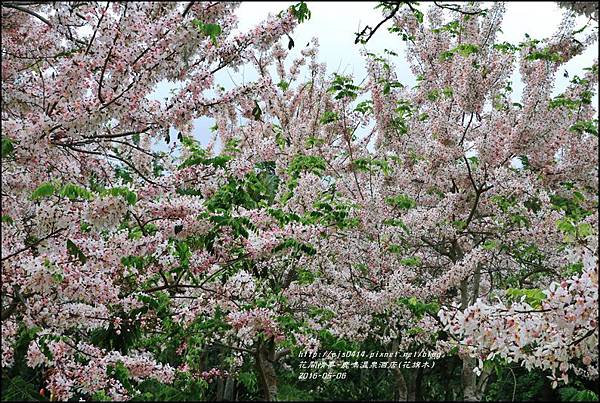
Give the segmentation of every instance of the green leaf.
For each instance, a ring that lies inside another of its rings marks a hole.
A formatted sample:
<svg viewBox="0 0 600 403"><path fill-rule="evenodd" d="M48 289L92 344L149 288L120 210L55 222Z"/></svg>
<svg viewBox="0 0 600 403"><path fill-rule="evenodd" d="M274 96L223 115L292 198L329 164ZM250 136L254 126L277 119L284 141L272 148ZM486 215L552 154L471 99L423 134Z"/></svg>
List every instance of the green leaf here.
<svg viewBox="0 0 600 403"><path fill-rule="evenodd" d="M408 257L401 260L400 263L403 265L407 266L411 266L415 267L420 265L421 264L421 260L420 258L416 256L411 256L413 257Z"/></svg>
<svg viewBox="0 0 600 403"><path fill-rule="evenodd" d="M69 239L67 241L67 249L70 255L77 257L79 261L83 264L85 264L87 260L87 258L75 243Z"/></svg>
<svg viewBox="0 0 600 403"><path fill-rule="evenodd" d="M288 171L293 177L297 177L302 171L306 171L314 173L318 175L322 175L326 168L326 163L324 159L320 156L308 155L296 155L288 167Z"/></svg>
<svg viewBox="0 0 600 403"><path fill-rule="evenodd" d="M51 276L54 281L58 283L61 283L64 279L64 274L59 272L56 272L51 275Z"/></svg>
<svg viewBox="0 0 600 403"><path fill-rule="evenodd" d="M13 377L3 377L2 381L2 401L38 401L42 400L38 390L35 385L31 381L27 381L20 376L15 376Z"/></svg>
<svg viewBox="0 0 600 403"><path fill-rule="evenodd" d="M252 115L256 121L260 120L262 113L260 106L256 100L255 102L255 106L252 111Z"/></svg>
<svg viewBox="0 0 600 403"><path fill-rule="evenodd" d="M537 309L541 307L541 303L546 299L546 294L542 290L537 288L529 289L522 289L510 288L506 290L506 294L511 300L515 301L519 301L524 298L525 302Z"/></svg>
<svg viewBox="0 0 600 403"><path fill-rule="evenodd" d="M116 187L108 189L104 192L104 193L115 197L120 196L124 198L127 202L127 203L131 205L135 205L137 201L137 197L136 193L125 187Z"/></svg>
<svg viewBox="0 0 600 403"><path fill-rule="evenodd" d="M337 113L332 111L325 111L321 117L320 119L320 123L322 124L326 124L331 123L336 121L340 118L339 117Z"/></svg>
<svg viewBox="0 0 600 403"><path fill-rule="evenodd" d="M393 207L401 209L406 210L410 209L416 206L416 202L413 199L406 195L400 194L401 195L387 197L385 201L389 205Z"/></svg>
<svg viewBox="0 0 600 403"><path fill-rule="evenodd" d="M557 228L562 232L566 234L576 235L577 229L570 219L568 217L564 217L558 220L557 221Z"/></svg>
<svg viewBox="0 0 600 403"><path fill-rule="evenodd" d="M298 22L301 23L311 18L311 12L308 7L306 3L302 1L302 2L299 3L290 7L289 9L293 16L297 18Z"/></svg>
<svg viewBox="0 0 600 403"><path fill-rule="evenodd" d="M577 235L581 238L585 238L593 233L593 228L591 224L589 223L582 223L577 226Z"/></svg>
<svg viewBox="0 0 600 403"><path fill-rule="evenodd" d="M334 78L332 84L329 88L327 92L336 94L334 98L340 100L346 98L355 99L358 95L359 86L354 85L351 77L340 75L334 72Z"/></svg>
<svg viewBox="0 0 600 403"><path fill-rule="evenodd" d="M354 110L361 113L365 114L371 112L372 112L373 108L372 107L373 101L371 100L366 100L361 102L356 106Z"/></svg>
<svg viewBox="0 0 600 403"><path fill-rule="evenodd" d="M462 29L458 20L454 20L449 23L442 26L440 28L432 29L432 32L436 33L445 32L449 32L453 38L454 37L455 37L461 33Z"/></svg>
<svg viewBox="0 0 600 403"><path fill-rule="evenodd" d="M12 140L7 137L2 137L1 153L1 157L4 158L8 156L13 152L14 148L14 146Z"/></svg>
<svg viewBox="0 0 600 403"><path fill-rule="evenodd" d="M32 193L31 198L33 200L37 200L41 198L46 197L53 195L56 189L55 188L53 184L49 183L45 183L41 185Z"/></svg>
<svg viewBox="0 0 600 403"><path fill-rule="evenodd" d="M66 197L71 200L76 200L80 199L89 200L92 198L92 193L86 189L77 185L71 183L67 183L69 184L64 185L58 193L61 196Z"/></svg>
<svg viewBox="0 0 600 403"><path fill-rule="evenodd" d="M496 240L486 240L483 245L483 248L486 250L493 250L498 248L499 244L500 243Z"/></svg>
<svg viewBox="0 0 600 403"><path fill-rule="evenodd" d="M504 42L499 44L494 44L492 47L495 49L500 51L504 53L514 53L519 50L519 47L511 44L508 42Z"/></svg>
<svg viewBox="0 0 600 403"><path fill-rule="evenodd" d="M594 401L598 401L598 395L592 391L588 390L579 390L573 387L567 387L559 389L559 393L562 401L589 402Z"/></svg>
<svg viewBox="0 0 600 403"><path fill-rule="evenodd" d="M458 45L455 49L455 51L459 53L461 56L466 57L479 51L479 46L478 46L474 44L465 43Z"/></svg>
<svg viewBox="0 0 600 403"><path fill-rule="evenodd" d="M216 24L208 23L204 23L199 20L195 19L191 22L197 29L198 31L211 38L211 40L216 46L216 38L221 34L222 30L220 25Z"/></svg>
<svg viewBox="0 0 600 403"><path fill-rule="evenodd" d="M554 62L561 62L562 60L561 54L548 48L538 49L540 50L534 48L525 58L525 59L530 61L541 60L549 61Z"/></svg>
<svg viewBox="0 0 600 403"><path fill-rule="evenodd" d="M576 133L581 134L585 133L590 134L598 138L598 119L579 121L572 125L569 130Z"/></svg>

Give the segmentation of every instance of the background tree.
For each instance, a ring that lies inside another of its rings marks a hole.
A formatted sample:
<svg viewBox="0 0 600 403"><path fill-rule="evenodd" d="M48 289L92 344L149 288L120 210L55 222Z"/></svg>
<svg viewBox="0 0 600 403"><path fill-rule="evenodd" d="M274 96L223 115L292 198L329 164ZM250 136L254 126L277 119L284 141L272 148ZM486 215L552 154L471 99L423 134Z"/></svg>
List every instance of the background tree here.
<svg viewBox="0 0 600 403"><path fill-rule="evenodd" d="M246 62L245 52L266 48L293 28L305 11L294 7L270 18L247 33L232 33L236 25L235 3L91 3L65 2L42 4L2 3L2 336L3 377L14 378L15 353L31 367L44 367L41 377L52 399L66 399L76 396L122 399L136 395L139 382L150 377L164 383L183 382L185 393L196 394L204 387L201 374L183 367L174 372L181 359L173 357L169 344L161 344L160 333L173 333L171 297L194 281L194 286L201 287L195 276L215 263L227 266L240 257L235 248L189 264L189 246L180 240L185 234L215 223L208 216L198 222L193 218L208 209L200 198L177 188L184 174L173 175L175 168L166 157L154 151L156 142L164 138L168 143L170 127L176 127L182 140L191 132L193 118L212 115L219 106L260 87L254 84L209 96L216 71ZM222 166L228 157L206 162L202 176L194 177L207 196L228 179ZM179 87L164 105L148 98L158 83L164 80L179 82ZM181 344L181 339L169 338L169 342Z"/></svg>

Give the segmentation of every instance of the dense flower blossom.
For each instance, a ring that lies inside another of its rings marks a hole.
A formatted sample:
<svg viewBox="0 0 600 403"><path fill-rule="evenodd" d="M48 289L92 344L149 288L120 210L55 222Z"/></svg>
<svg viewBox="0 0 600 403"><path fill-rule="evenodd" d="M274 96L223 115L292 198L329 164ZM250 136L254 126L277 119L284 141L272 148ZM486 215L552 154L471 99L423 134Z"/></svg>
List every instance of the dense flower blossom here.
<svg viewBox="0 0 600 403"><path fill-rule="evenodd" d="M481 397L472 380L489 369L482 363L499 358L546 371L555 386L575 375L598 378L598 212L598 145L596 112L590 102L598 79L597 62L558 96L552 95L558 69L597 40L597 30L576 31L573 16L567 15L551 39L527 39L518 45L497 42L505 6L496 2L483 14L480 4L468 4L467 14L432 6L423 22L410 6L388 17L407 43L407 58L419 84L410 89L400 82L390 58L366 53L368 77L363 85L340 73L329 77L318 59L318 40L310 41L287 69L288 51L277 41L293 30L299 18L293 7L245 32L237 32L236 3L221 2L34 4L29 12L2 6L2 367L11 367L24 346L26 365L40 371L52 399L108 397L114 401L134 398L145 379L172 384L178 375L207 380L232 376L252 359L266 400L276 396L275 365L294 349L318 350L323 334L355 341L374 339L391 352L426 347L438 353L457 354L462 361L465 399ZM215 73L245 64L256 68L258 80L227 90L216 85ZM192 137L193 121L201 116L214 119L211 145L204 147ZM211 348L230 354L219 369L197 359L198 352ZM524 85L522 98L514 101L509 83L517 62ZM175 83L175 88L164 102L149 99L158 83ZM176 143L171 154L156 151L162 141Z"/></svg>

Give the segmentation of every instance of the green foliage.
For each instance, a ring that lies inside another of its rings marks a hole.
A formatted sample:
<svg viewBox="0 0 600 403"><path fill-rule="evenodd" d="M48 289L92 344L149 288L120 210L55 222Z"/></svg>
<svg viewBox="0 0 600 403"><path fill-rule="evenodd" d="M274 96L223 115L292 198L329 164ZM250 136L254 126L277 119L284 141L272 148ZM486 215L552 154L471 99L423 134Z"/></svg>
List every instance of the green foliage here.
<svg viewBox="0 0 600 403"><path fill-rule="evenodd" d="M125 388L129 392L133 392L133 386L129 379L130 377L129 370L125 367L123 363L119 361L114 365L107 365L107 373L110 377L119 381Z"/></svg>
<svg viewBox="0 0 600 403"><path fill-rule="evenodd" d="M289 9L293 16L296 17L299 23L303 23L306 19L307 20L311 18L311 12L308 7L306 3L302 1L302 2L295 4L297 5L291 5Z"/></svg>
<svg viewBox="0 0 600 403"><path fill-rule="evenodd" d="M400 262L402 265L407 266L417 267L421 265L422 261L421 260L418 256L413 256L411 257L403 258Z"/></svg>
<svg viewBox="0 0 600 403"><path fill-rule="evenodd" d="M450 33L452 37L455 37L459 35L463 30L458 20L454 20L444 25L439 28L436 28L432 29L432 32L437 33L446 32Z"/></svg>
<svg viewBox="0 0 600 403"><path fill-rule="evenodd" d="M401 100L396 101L395 115L392 119L392 125L396 131L398 135L404 135L408 133L408 119L413 116L414 110L412 105L406 100L399 99Z"/></svg>
<svg viewBox="0 0 600 403"><path fill-rule="evenodd" d="M282 401L311 401L314 397L313 393L307 391L288 383L285 383L278 388L278 393L277 400Z"/></svg>
<svg viewBox="0 0 600 403"><path fill-rule="evenodd" d="M584 120L578 121L573 125L571 126L570 130L581 135L585 133L590 134L598 138L598 119L593 119L591 120Z"/></svg>
<svg viewBox="0 0 600 403"><path fill-rule="evenodd" d="M2 401L41 401L46 400L39 393L39 392L31 381L26 380L20 376L17 376L12 378L3 379L2 386Z"/></svg>
<svg viewBox="0 0 600 403"><path fill-rule="evenodd" d="M29 345L36 337L40 328L28 328L21 326L18 331L14 347L14 365L10 368L2 368L1 396L0 401L47 401L48 399L39 393L40 389L44 387L41 370L37 369L33 369L28 366L26 362L27 351Z"/></svg>
<svg viewBox="0 0 600 403"><path fill-rule="evenodd" d="M366 100L357 104L357 105L354 110L363 114L367 114L372 112L373 110L373 101L371 100Z"/></svg>
<svg viewBox="0 0 600 403"><path fill-rule="evenodd" d="M65 197L71 200L91 200L93 197L92 193L86 189L80 186L71 183L67 183L58 191L58 195Z"/></svg>
<svg viewBox="0 0 600 403"><path fill-rule="evenodd" d="M413 199L406 195L401 194L396 196L390 196L386 198L386 203L391 206L403 210L407 210L415 207L416 203Z"/></svg>
<svg viewBox="0 0 600 403"><path fill-rule="evenodd" d="M385 81L384 83L383 90L383 94L386 95L390 94L392 88L404 88L404 85L397 81Z"/></svg>
<svg viewBox="0 0 600 403"><path fill-rule="evenodd" d="M217 24L205 23L199 20L195 19L191 21L192 23L198 31L205 35L205 36L210 37L211 41L216 45L217 41L217 37L221 34L222 30L221 26Z"/></svg>
<svg viewBox="0 0 600 403"><path fill-rule="evenodd" d="M558 394L551 387L545 373L536 369L529 371L522 367L503 364L498 364L495 367L484 396L483 400L492 402L497 401L558 401Z"/></svg>
<svg viewBox="0 0 600 403"><path fill-rule="evenodd" d="M508 42L504 42L502 43L494 44L492 47L497 50L504 53L516 53L519 49L519 47L512 44Z"/></svg>
<svg viewBox="0 0 600 403"><path fill-rule="evenodd" d="M340 75L334 72L334 78L331 85L328 90L329 93L335 93L334 99L340 100L346 98L353 100L358 96L358 92L360 89L360 87L353 84L352 77Z"/></svg>
<svg viewBox="0 0 600 403"><path fill-rule="evenodd" d="M132 183L133 179L131 170L127 167L115 167L115 171L116 177L121 179L122 180L126 183Z"/></svg>
<svg viewBox="0 0 600 403"><path fill-rule="evenodd" d="M496 240L486 240L483 245L483 248L486 250L491 250L498 249L499 247L499 242Z"/></svg>
<svg viewBox="0 0 600 403"><path fill-rule="evenodd" d="M310 307L309 310L308 315L312 318L318 321L322 321L326 323L326 322L330 320L336 316L335 312L325 308L314 307Z"/></svg>
<svg viewBox="0 0 600 403"><path fill-rule="evenodd" d="M133 205L137 202L137 197L136 193L125 187L114 187L105 190L104 194L116 197L120 196L126 200L128 204Z"/></svg>
<svg viewBox="0 0 600 403"><path fill-rule="evenodd" d="M563 93L550 101L548 105L549 109L561 108L565 108L569 110L574 111L578 110L582 104L590 104L592 100L585 96L583 99L575 99L567 98Z"/></svg>
<svg viewBox="0 0 600 403"><path fill-rule="evenodd" d="M458 45L454 48L447 51L442 52L440 55L440 59L443 61L447 61L453 58L457 53L461 56L466 58L472 54L475 54L479 52L479 46L472 44L467 43L463 43Z"/></svg>
<svg viewBox="0 0 600 403"><path fill-rule="evenodd" d="M2 136L1 143L1 157L4 158L9 156L14 150L14 146L12 141L9 137Z"/></svg>
<svg viewBox="0 0 600 403"><path fill-rule="evenodd" d="M452 88L447 87L440 90L441 89L433 89L429 91L426 95L427 99L434 102L441 98L442 95L447 98L451 98L453 94L453 92Z"/></svg>
<svg viewBox="0 0 600 403"><path fill-rule="evenodd" d="M510 300L515 301L521 301L522 299L531 306L536 309L540 308L542 303L546 298L546 296L541 289L537 288L529 289L522 289L510 288L506 290L506 294Z"/></svg>
<svg viewBox="0 0 600 403"><path fill-rule="evenodd" d="M501 210L501 211L505 213L509 211L509 209L515 206L516 204L516 198L514 197L507 197L500 195L495 195L491 197L491 201L495 203Z"/></svg>
<svg viewBox="0 0 600 403"><path fill-rule="evenodd" d="M53 195L56 189L54 185L51 183L45 183L41 185L32 193L31 198L32 200L36 200Z"/></svg>
<svg viewBox="0 0 600 403"><path fill-rule="evenodd" d="M87 258L77 245L72 241L68 239L66 244L69 254L75 257L83 264L85 264L87 260Z"/></svg>
<svg viewBox="0 0 600 403"><path fill-rule="evenodd" d="M363 158L358 158L353 161L353 165L356 170L362 172L374 173L376 170L380 170L385 175L389 175L391 172L388 161L371 157L367 157Z"/></svg>
<svg viewBox="0 0 600 403"><path fill-rule="evenodd" d="M569 242L573 242L577 239L583 239L591 235L594 231L592 225L589 223L581 223L577 224L574 220L568 217L563 217L557 221L557 226L559 230L563 233L565 237L565 241Z"/></svg>
<svg viewBox="0 0 600 403"><path fill-rule="evenodd" d="M414 314L417 319L421 319L426 313L437 317L437 315L440 309L440 305L438 303L434 302L425 303L421 301L414 297L407 298L403 297L398 299L398 303L405 306Z"/></svg>
<svg viewBox="0 0 600 403"><path fill-rule="evenodd" d="M277 85L282 91L286 91L289 87L289 82L281 80Z"/></svg>
<svg viewBox="0 0 600 403"><path fill-rule="evenodd" d="M327 227L331 227L334 226L341 229L346 228L355 228L358 224L358 219L351 216L352 205L346 202L340 200L336 200L334 195L327 193L313 205L314 210L313 210L305 214L303 218L305 223L310 224L320 224Z"/></svg>
<svg viewBox="0 0 600 403"><path fill-rule="evenodd" d="M132 398L132 401L191 401L208 400L206 394L209 386L207 382L201 379L195 379L188 375L179 373L173 385L166 385L152 379L146 380L137 387L139 393Z"/></svg>
<svg viewBox="0 0 600 403"><path fill-rule="evenodd" d="M586 200L585 196L579 190L573 190L568 194L555 194L550 196L551 208L555 210L564 212L566 218L572 219L575 222L580 221L593 213L585 207Z"/></svg>
<svg viewBox="0 0 600 403"><path fill-rule="evenodd" d="M584 266L582 262L575 262L577 263L572 263L566 266L563 271L565 277L570 277L574 275L581 275L583 271Z"/></svg>
<svg viewBox="0 0 600 403"><path fill-rule="evenodd" d="M339 120L339 116L336 112L330 111L325 111L321 117L319 121L322 124L326 124L334 122L338 120Z"/></svg>
<svg viewBox="0 0 600 403"><path fill-rule="evenodd" d="M382 223L387 226L398 227L402 229L408 234L410 234L410 230L406 225L401 219L387 219Z"/></svg>
<svg viewBox="0 0 600 403"><path fill-rule="evenodd" d="M257 101L255 101L255 105L251 113L252 113L253 118L258 121L259 120L261 119L262 111L262 110L260 107L260 106Z"/></svg>
<svg viewBox="0 0 600 403"><path fill-rule="evenodd" d="M316 277L312 271L300 269L297 272L297 283L301 285L305 285L312 284L314 281Z"/></svg>
<svg viewBox="0 0 600 403"><path fill-rule="evenodd" d="M535 49L531 50L529 54L524 58L530 61L539 60L543 60L558 63L562 61L562 58L558 52L554 51L549 48L544 48L540 49Z"/></svg>
<svg viewBox="0 0 600 403"><path fill-rule="evenodd" d="M588 79L583 79L575 75L571 82L574 86L584 87L579 93L579 98L573 98L564 93L559 95L550 101L548 105L548 109L563 108L568 110L571 116L580 110L583 105L592 105L593 93L590 89L591 84ZM590 134L594 134L594 129L597 136L597 121L592 120L590 121L582 121L582 123L577 122L574 126L573 131L583 130L585 132L589 130Z"/></svg>
<svg viewBox="0 0 600 403"><path fill-rule="evenodd" d="M231 156L226 154L213 157L209 157L207 152L201 146L198 141L190 137L182 136L182 144L188 151L191 155L177 168L182 169L196 165L202 165L211 166L217 168L225 168L226 164L231 158ZM233 143L226 145L227 151L232 152L235 148Z"/></svg>
<svg viewBox="0 0 600 403"><path fill-rule="evenodd" d="M561 401L576 402L581 402L598 401L598 395L592 391L588 390L579 390L573 387L567 387L559 389Z"/></svg>
<svg viewBox="0 0 600 403"><path fill-rule="evenodd" d="M258 393L259 389L258 386L258 382L255 373L249 371L239 372L238 381L251 393Z"/></svg>
<svg viewBox="0 0 600 403"><path fill-rule="evenodd" d="M296 155L288 167L288 173L293 177L298 177L300 173L304 171L311 172L319 176L323 174L326 168L326 162L321 156L309 155Z"/></svg>
<svg viewBox="0 0 600 403"><path fill-rule="evenodd" d="M395 25L392 26L388 28L388 32L393 33L395 33L399 35L402 41L414 41L415 38L414 35L410 35L406 30L399 27Z"/></svg>

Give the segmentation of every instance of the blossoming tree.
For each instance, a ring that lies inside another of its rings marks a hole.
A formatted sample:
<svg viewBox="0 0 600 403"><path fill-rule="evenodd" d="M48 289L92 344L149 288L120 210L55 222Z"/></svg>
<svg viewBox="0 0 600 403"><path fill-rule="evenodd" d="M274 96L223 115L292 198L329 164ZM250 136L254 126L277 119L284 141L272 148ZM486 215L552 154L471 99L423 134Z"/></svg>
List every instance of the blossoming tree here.
<svg viewBox="0 0 600 403"><path fill-rule="evenodd" d="M340 333L364 338L369 329L389 343L436 345L447 352L457 351L463 362L462 381L464 400L480 400L494 362L520 362L528 369L536 367L546 370L555 387L559 381L568 382L568 373L598 379L598 257L597 253L598 161L597 113L591 104L598 73L597 62L580 76L574 76L564 94L551 95L559 68L597 40L597 29L575 29L573 15L568 12L554 37L541 41L528 38L518 45L496 41L505 8L500 3L485 11L477 5L448 10L433 4L424 22L422 13L411 5L382 3L387 20L393 21L392 32L397 32L407 44L407 56L419 84L410 90L399 82L388 59L369 54L371 104L375 122L373 151L352 162L347 184L356 179L354 202L360 224L343 239L330 243L331 252L318 265L338 287L331 306ZM513 99L510 79L517 61L525 87L519 103ZM324 283L308 285L317 300ZM398 372L400 393L406 398L407 384ZM378 316L384 314L383 326L376 326ZM340 298L340 289L352 296ZM368 29L357 36L372 34Z"/></svg>
<svg viewBox="0 0 600 403"><path fill-rule="evenodd" d="M176 373L167 346L160 346L152 334L170 328L170 297L189 287L200 287L217 273L212 273L201 282L196 277L217 264L226 269L242 256L233 246L238 241L224 231L210 230L219 226L243 230L239 221L219 222L199 195L206 198L227 181L226 157L212 160L198 151L176 171L169 158L154 151L156 142L169 136L169 128L176 128L182 141L189 136L194 118L213 115L239 97L258 91L260 84L250 84L227 92L218 90L213 83L215 72L244 63L252 52L266 50L305 16L305 6L299 5L274 16L248 32L236 32L235 3L203 2L171 3L64 3L48 4L2 3L2 367L12 366L16 347L26 348L27 365L46 369L43 378L52 399L67 399L75 395L123 399L135 392L134 385L149 377L172 384ZM165 80L180 84L165 105L148 98L158 83ZM206 235L201 245L213 253L193 256L185 240L188 235ZM202 185L199 193L189 192L190 182ZM193 374L197 368L182 368L180 374ZM241 273L235 281L244 282Z"/></svg>
<svg viewBox="0 0 600 403"><path fill-rule="evenodd" d="M199 399L212 381L218 384L215 398L236 399L236 385L253 386L253 372L263 399L272 400L278 397L278 373L286 357L302 348L315 350L324 334L359 342L371 337L391 352L427 346L443 353L458 354L462 362L462 387L465 400L480 400L493 364L514 361L546 370L554 383L568 382L569 373L597 379L597 249L598 159L597 120L591 101L597 78L597 63L558 96L551 95L558 69L596 40L597 31L577 30L568 16L552 39L541 41L528 38L519 45L496 41L504 11L502 3L485 10L476 5L450 11L433 5L426 18L413 4L384 3L385 16L408 45L408 60L419 83L408 89L397 79L390 59L367 53L368 82L362 87L343 74L327 77L325 67L317 62L317 41L303 48L301 56L286 67L287 51L277 42L311 14L301 2L247 32L236 31L235 3L209 2L159 3L61 3L29 5L15 2L2 4L2 376L32 369L51 399L87 398L121 400L135 397ZM243 64L255 66L259 80L227 90L215 83L216 72ZM214 118L213 141L205 147L192 137L194 118ZM415 380L397 368L393 373L401 398L411 398ZM521 101L511 98L510 78L517 60L525 86ZM178 84L164 104L150 99L157 85L166 81ZM158 141L176 142L176 153L157 152Z"/></svg>

